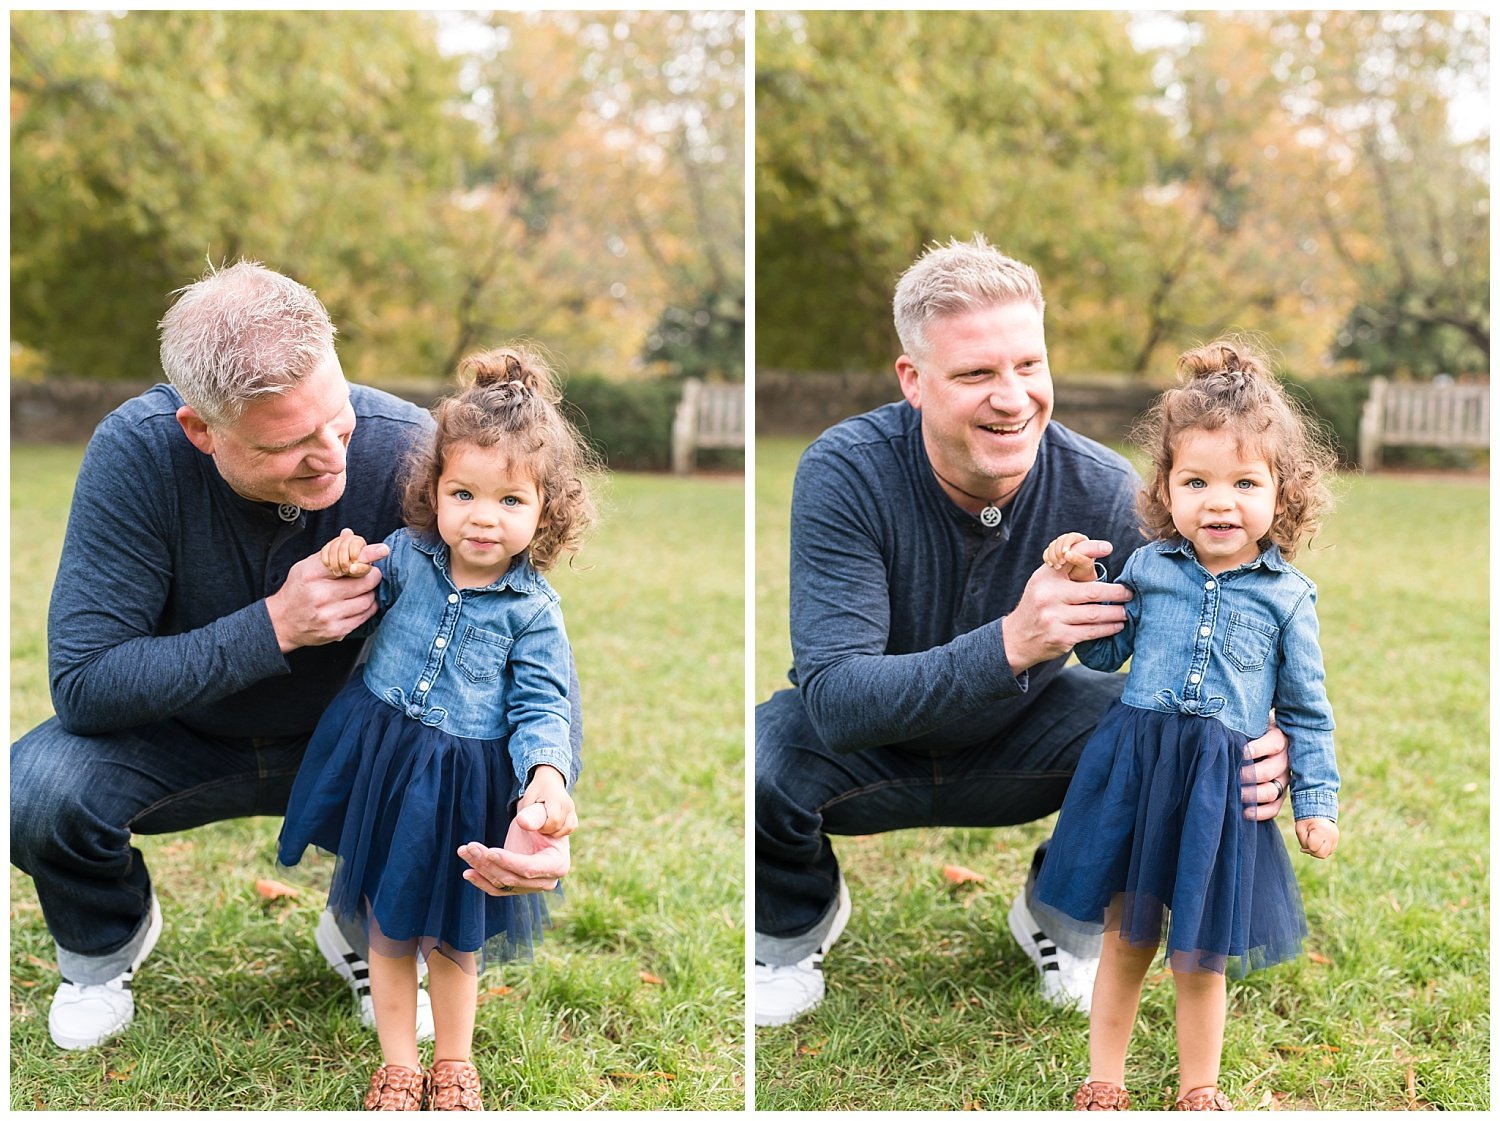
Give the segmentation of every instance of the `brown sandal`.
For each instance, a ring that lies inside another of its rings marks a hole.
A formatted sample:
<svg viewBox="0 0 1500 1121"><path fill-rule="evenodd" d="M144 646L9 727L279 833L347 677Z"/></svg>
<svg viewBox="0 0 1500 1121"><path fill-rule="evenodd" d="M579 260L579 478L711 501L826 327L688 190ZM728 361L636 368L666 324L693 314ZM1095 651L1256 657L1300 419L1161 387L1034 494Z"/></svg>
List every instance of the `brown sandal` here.
<svg viewBox="0 0 1500 1121"><path fill-rule="evenodd" d="M1101 1081L1085 1081L1074 1096L1074 1110L1079 1111L1128 1111L1130 1107L1129 1094L1123 1086Z"/></svg>
<svg viewBox="0 0 1500 1121"><path fill-rule="evenodd" d="M1174 1111L1232 1111L1229 1099L1215 1086L1207 1086L1193 1089L1184 1094L1175 1102Z"/></svg>
<svg viewBox="0 0 1500 1121"><path fill-rule="evenodd" d="M368 1111L420 1111L422 1106L423 1074L420 1070L402 1066L383 1065L372 1075L369 1089L365 1097L363 1108Z"/></svg>
<svg viewBox="0 0 1500 1121"><path fill-rule="evenodd" d="M445 1060L435 1063L426 1074L426 1108L435 1111L478 1111L483 1109L480 1078L476 1068L470 1062L459 1060Z"/></svg>

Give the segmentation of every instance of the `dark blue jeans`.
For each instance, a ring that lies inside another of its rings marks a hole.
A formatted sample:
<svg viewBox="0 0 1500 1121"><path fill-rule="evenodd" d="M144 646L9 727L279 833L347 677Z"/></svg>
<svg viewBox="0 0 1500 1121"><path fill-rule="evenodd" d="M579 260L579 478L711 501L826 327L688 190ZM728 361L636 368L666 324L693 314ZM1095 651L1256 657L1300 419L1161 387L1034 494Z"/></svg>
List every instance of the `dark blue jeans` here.
<svg viewBox="0 0 1500 1121"><path fill-rule="evenodd" d="M127 969L145 937L151 882L142 853L131 844L132 834L161 834L239 816L282 815L307 742L305 737L275 740L225 740L202 735L173 720L101 736L77 736L65 731L54 717L13 743L11 759L11 860L34 881L48 929L57 945L61 976L76 983L101 983Z"/></svg>
<svg viewBox="0 0 1500 1121"><path fill-rule="evenodd" d="M947 754L913 753L892 745L839 755L825 747L809 721L799 690L782 690L757 707L755 731L756 959L768 964L789 965L817 950L832 924L840 872L829 835L862 835L922 826L1003 826L1038 820L1059 809L1084 745L1106 710L1121 694L1126 677L1071 665L1055 677L1014 724L990 740Z"/></svg>

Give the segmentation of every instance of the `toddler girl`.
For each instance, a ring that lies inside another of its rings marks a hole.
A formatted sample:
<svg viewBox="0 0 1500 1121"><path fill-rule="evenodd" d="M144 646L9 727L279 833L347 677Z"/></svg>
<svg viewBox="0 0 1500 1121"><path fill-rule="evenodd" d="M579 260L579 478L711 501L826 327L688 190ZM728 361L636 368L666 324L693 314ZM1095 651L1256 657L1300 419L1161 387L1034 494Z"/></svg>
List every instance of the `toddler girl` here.
<svg viewBox="0 0 1500 1121"><path fill-rule="evenodd" d="M1245 743L1266 731L1271 711L1289 740L1296 833L1303 852L1325 859L1337 845L1337 776L1312 583L1286 560L1317 527L1330 498L1321 478L1333 462L1260 357L1235 340L1221 340L1180 357L1178 386L1161 395L1143 422L1141 442L1151 456L1151 475L1139 501L1146 543L1127 560L1119 580L1133 590L1123 631L1111 638L1081 643L1074 650L1086 666L1111 672L1133 657L1126 689L1088 742L1069 788L1035 891L1039 906L1066 930L1107 933L1091 1005L1090 1074L1074 1098L1076 1109L1125 1110L1124 1057L1145 975L1163 937L1176 988L1180 1078L1176 1109L1229 1109L1217 1086L1226 1004L1225 978L1296 956L1306 929L1296 882L1276 824L1247 814L1241 788ZM1085 535L1071 532L1050 544L1043 560L1078 581L1095 579L1095 563L1073 548Z"/></svg>
<svg viewBox="0 0 1500 1121"><path fill-rule="evenodd" d="M492 961L529 953L548 917L541 895L490 896L464 880L458 849L469 841L522 847L539 832L560 841L577 825L568 788L575 777L570 746L570 652L557 595L542 575L564 551L576 549L594 514L585 479L589 460L577 431L558 412L560 398L544 365L524 351L498 350L469 357L459 367L472 384L435 407L436 433L414 461L405 494L406 528L389 536L377 595L379 624L367 664L330 705L311 740L293 789L278 849L282 864L296 864L309 843L337 854L329 909L364 922L369 934L370 987L383 1059L365 1099L365 1109L481 1109L479 1078L470 1058L479 971ZM414 1036L418 954L427 962L435 1034L434 1067L422 1075ZM320 552L324 564L337 576L361 574L364 540L347 530Z"/></svg>

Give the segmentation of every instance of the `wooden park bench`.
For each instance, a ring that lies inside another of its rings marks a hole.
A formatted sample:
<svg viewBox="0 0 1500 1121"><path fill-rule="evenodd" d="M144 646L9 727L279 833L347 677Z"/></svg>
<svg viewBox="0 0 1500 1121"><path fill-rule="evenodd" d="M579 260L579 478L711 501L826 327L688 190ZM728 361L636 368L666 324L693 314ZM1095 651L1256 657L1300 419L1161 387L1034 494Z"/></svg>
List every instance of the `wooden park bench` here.
<svg viewBox="0 0 1500 1121"><path fill-rule="evenodd" d="M1362 469L1374 470L1380 467L1382 448L1394 446L1488 449L1489 443L1489 384L1460 384L1451 382L1393 383L1382 377L1371 379L1370 394L1363 407L1359 433L1359 458Z"/></svg>
<svg viewBox="0 0 1500 1121"><path fill-rule="evenodd" d="M686 474L692 472L696 450L706 448L746 448L745 415L745 386L741 383L707 383L695 378L688 378L684 384L682 397L677 406L672 427L671 454L673 473Z"/></svg>

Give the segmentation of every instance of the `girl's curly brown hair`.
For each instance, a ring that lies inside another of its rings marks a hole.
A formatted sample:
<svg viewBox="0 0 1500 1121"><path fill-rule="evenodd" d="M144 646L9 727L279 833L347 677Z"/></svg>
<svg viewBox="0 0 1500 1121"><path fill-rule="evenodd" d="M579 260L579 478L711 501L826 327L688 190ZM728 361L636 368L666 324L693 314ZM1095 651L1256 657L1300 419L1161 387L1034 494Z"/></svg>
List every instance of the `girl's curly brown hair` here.
<svg viewBox="0 0 1500 1121"><path fill-rule="evenodd" d="M1230 429L1237 436L1242 452L1252 450L1263 455L1277 480L1279 510L1260 546L1273 542L1287 559L1294 557L1300 544L1316 532L1333 501L1323 477L1332 470L1337 460L1329 443L1271 373L1266 357L1240 337L1227 337L1185 352L1177 361L1178 386L1163 392L1133 431L1132 438L1150 457L1149 477L1138 503L1143 535L1154 540L1170 540L1179 536L1166 500L1166 482L1172 466L1174 445L1185 431Z"/></svg>
<svg viewBox="0 0 1500 1121"><path fill-rule="evenodd" d="M549 368L539 355L518 345L471 354L459 363L458 377L468 388L439 402L433 409L437 429L431 441L419 446L409 459L403 511L410 528L428 534L437 534L437 486L451 446L462 443L500 450L511 470L527 474L534 481L542 499L537 532L528 550L533 567L547 572L565 551L576 551L597 518L588 480L598 471L597 461L577 429L560 411L561 395Z"/></svg>

